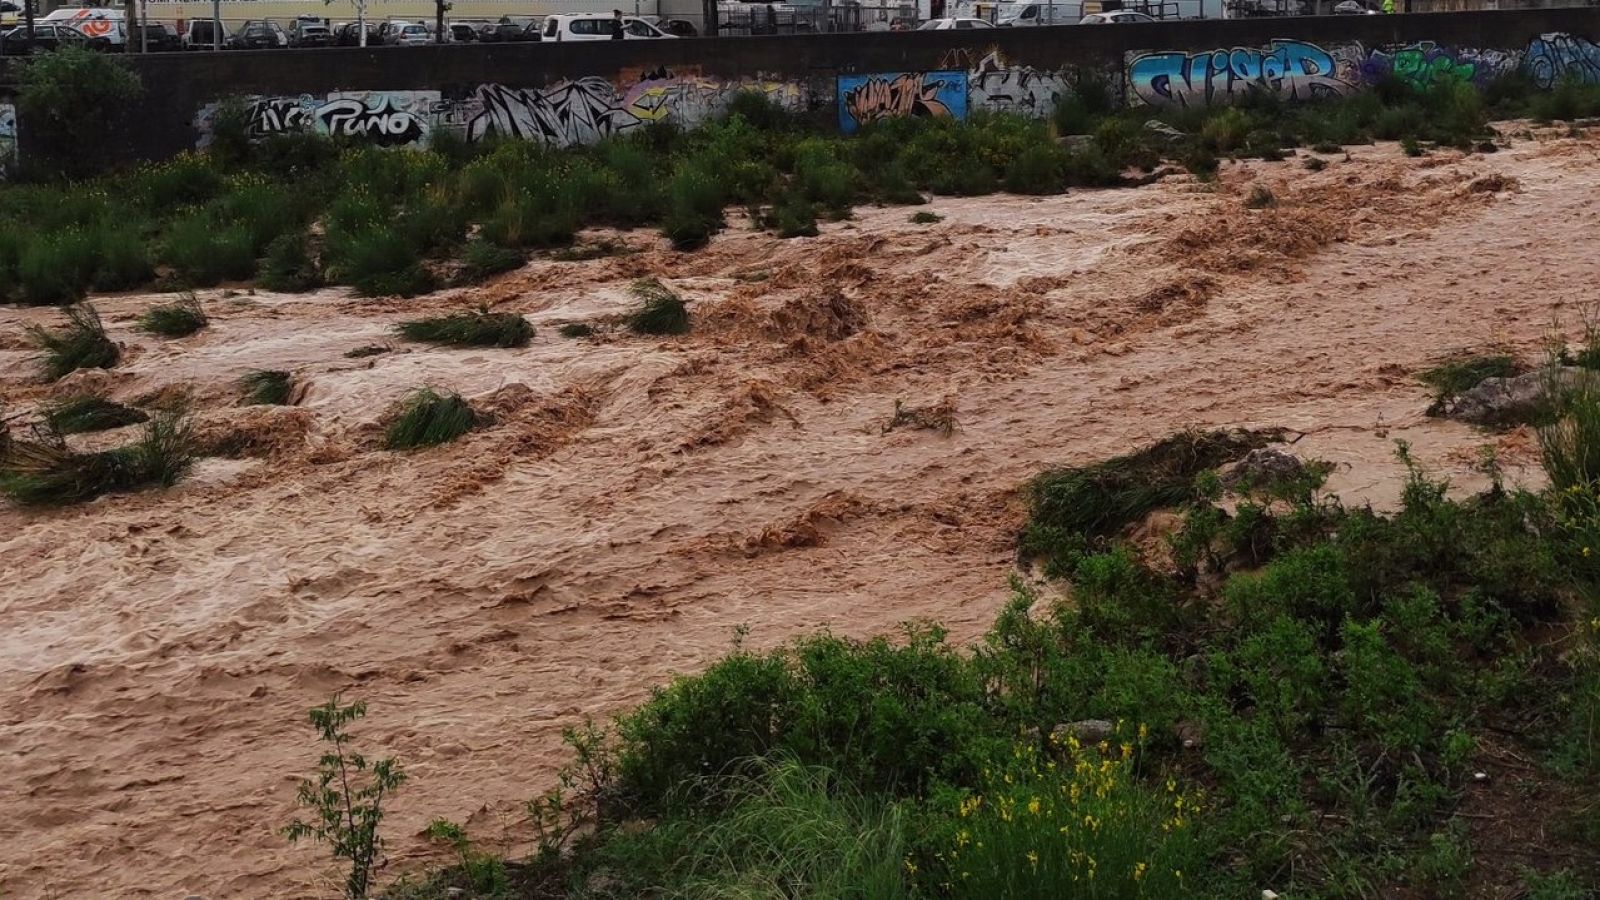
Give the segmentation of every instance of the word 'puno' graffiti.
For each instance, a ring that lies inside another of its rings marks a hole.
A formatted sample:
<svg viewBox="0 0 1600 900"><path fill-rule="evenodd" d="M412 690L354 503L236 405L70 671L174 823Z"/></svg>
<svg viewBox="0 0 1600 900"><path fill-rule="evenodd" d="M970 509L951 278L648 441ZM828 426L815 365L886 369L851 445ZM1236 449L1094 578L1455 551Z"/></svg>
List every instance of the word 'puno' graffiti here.
<svg viewBox="0 0 1600 900"><path fill-rule="evenodd" d="M967 110L968 73L962 71L939 71L922 73L900 73L840 76L837 83L838 103L841 129L849 135L863 126L882 119L920 116L965 119Z"/></svg>
<svg viewBox="0 0 1600 900"><path fill-rule="evenodd" d="M541 89L523 89L494 84L481 85L463 100L450 100L433 91L338 93L322 97L252 97L245 102L249 137L259 139L278 134L312 132L390 147L421 145L436 128L456 132L471 141L500 137L537 141L559 146L589 144L652 122L671 121L690 127L720 114L739 91L758 91L785 108L799 108L803 95L796 85L774 82L726 82L659 74L622 91L601 77L584 78ZM221 103L204 106L196 120L201 147L208 145L215 130Z"/></svg>

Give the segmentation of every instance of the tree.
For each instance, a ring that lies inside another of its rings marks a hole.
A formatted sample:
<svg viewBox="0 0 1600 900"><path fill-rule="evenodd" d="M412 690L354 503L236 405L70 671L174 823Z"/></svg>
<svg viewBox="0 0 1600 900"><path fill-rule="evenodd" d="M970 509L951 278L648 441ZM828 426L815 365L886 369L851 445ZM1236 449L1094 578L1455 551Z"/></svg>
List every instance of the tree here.
<svg viewBox="0 0 1600 900"><path fill-rule="evenodd" d="M29 59L23 66L17 104L19 122L25 122L25 160L69 177L85 177L103 170L106 161L93 150L104 145L108 125L124 117L128 103L142 95L144 88L137 75L113 56L77 47L68 47Z"/></svg>

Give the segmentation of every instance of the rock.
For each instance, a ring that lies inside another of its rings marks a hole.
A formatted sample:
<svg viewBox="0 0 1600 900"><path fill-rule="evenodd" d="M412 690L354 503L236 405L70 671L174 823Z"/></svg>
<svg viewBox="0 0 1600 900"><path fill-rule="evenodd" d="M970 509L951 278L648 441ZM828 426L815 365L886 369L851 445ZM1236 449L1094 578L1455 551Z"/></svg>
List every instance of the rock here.
<svg viewBox="0 0 1600 900"><path fill-rule="evenodd" d="M1166 123L1156 119L1150 119L1145 123L1144 128L1153 134L1158 135L1174 143L1184 139L1188 136L1182 131Z"/></svg>
<svg viewBox="0 0 1600 900"><path fill-rule="evenodd" d="M1060 743L1070 737L1076 738L1081 744L1097 744L1111 739L1114 732L1114 725L1109 720L1091 719L1057 725L1052 731L1052 738Z"/></svg>
<svg viewBox="0 0 1600 900"><path fill-rule="evenodd" d="M448 887L445 892L446 898L464 897L466 893L464 889L457 887Z"/></svg>
<svg viewBox="0 0 1600 900"><path fill-rule="evenodd" d="M1201 726L1197 722L1178 722L1174 728L1184 749L1194 749L1202 746L1204 738Z"/></svg>
<svg viewBox="0 0 1600 900"><path fill-rule="evenodd" d="M1570 367L1560 367L1553 369L1543 369L1508 378L1494 377L1485 379L1473 388L1428 410L1432 414L1476 425L1509 425L1528 421L1536 416L1547 401L1549 389L1553 385L1561 390L1570 389L1590 376L1587 370Z"/></svg>
<svg viewBox="0 0 1600 900"><path fill-rule="evenodd" d="M1261 900L1279 900L1280 895L1269 889L1263 889L1261 893Z"/></svg>
<svg viewBox="0 0 1600 900"><path fill-rule="evenodd" d="M1300 458L1280 450L1269 448L1253 449L1240 461L1225 469L1221 477L1223 484L1230 489L1267 485L1296 479L1304 474L1306 465Z"/></svg>

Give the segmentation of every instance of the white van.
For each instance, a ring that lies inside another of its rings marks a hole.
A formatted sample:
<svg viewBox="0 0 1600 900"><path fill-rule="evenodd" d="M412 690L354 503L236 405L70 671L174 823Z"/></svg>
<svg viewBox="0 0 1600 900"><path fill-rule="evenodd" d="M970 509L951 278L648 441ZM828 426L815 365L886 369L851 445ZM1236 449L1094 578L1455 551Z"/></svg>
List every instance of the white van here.
<svg viewBox="0 0 1600 900"><path fill-rule="evenodd" d="M71 26L92 40L99 39L119 46L127 42L124 27L124 14L121 9L105 8L61 8L53 11L35 21L59 25L63 24Z"/></svg>
<svg viewBox="0 0 1600 900"><path fill-rule="evenodd" d="M1080 17L1081 4L1024 2L1003 3L994 24L1003 27L1016 27L1075 24Z"/></svg>
<svg viewBox="0 0 1600 900"><path fill-rule="evenodd" d="M545 18L543 36L543 41L595 41L612 39L613 16L605 14L580 14L576 15L551 15ZM629 40L676 38L641 18L628 16L622 18L624 38Z"/></svg>

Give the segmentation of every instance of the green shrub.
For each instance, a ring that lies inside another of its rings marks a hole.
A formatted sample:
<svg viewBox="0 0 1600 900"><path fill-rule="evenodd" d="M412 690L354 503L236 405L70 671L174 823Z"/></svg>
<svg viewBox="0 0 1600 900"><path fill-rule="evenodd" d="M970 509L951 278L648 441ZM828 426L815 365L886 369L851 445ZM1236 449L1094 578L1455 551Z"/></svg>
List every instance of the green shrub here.
<svg viewBox="0 0 1600 900"><path fill-rule="evenodd" d="M1244 206L1248 209L1263 209L1277 206L1277 201L1275 196L1269 188L1258 184L1253 186L1249 194L1244 202Z"/></svg>
<svg viewBox="0 0 1600 900"><path fill-rule="evenodd" d="M135 288L148 283L155 275L146 244L136 227L114 228L108 225L102 228L94 237L97 254L91 285L93 289L101 291L117 291Z"/></svg>
<svg viewBox="0 0 1600 900"><path fill-rule="evenodd" d="M1059 193L1064 187L1065 153L1053 145L1037 144L1026 148L1014 158L1006 169L1003 184L1006 191L1019 194L1041 195Z"/></svg>
<svg viewBox="0 0 1600 900"><path fill-rule="evenodd" d="M139 317L138 326L143 332L166 337L186 337L207 326L209 321L197 297L192 293L185 293L180 301L152 307Z"/></svg>
<svg viewBox="0 0 1600 900"><path fill-rule="evenodd" d="M239 378L239 385L243 393L243 402L247 405L287 405L290 401L294 384L293 377L290 372L278 370L254 370Z"/></svg>
<svg viewBox="0 0 1600 900"><path fill-rule="evenodd" d="M634 282L631 291L640 306L626 317L629 330L639 334L664 335L679 335L688 333L691 327L689 314L682 298L653 277Z"/></svg>
<svg viewBox="0 0 1600 900"><path fill-rule="evenodd" d="M30 163L76 179L104 170L111 156L97 150L108 123L122 120L132 102L144 92L138 76L114 56L70 46L60 51L30 57L20 72L21 88L17 97L17 117L27 123Z"/></svg>
<svg viewBox="0 0 1600 900"><path fill-rule="evenodd" d="M434 283L432 275L423 267L403 234L391 227L377 226L352 235L329 271L331 277L354 286L363 296L395 295L409 297L432 290Z"/></svg>
<svg viewBox="0 0 1600 900"><path fill-rule="evenodd" d="M29 327L29 333L35 343L45 352L44 373L51 380L57 380L76 370L86 368L111 368L120 360L120 349L107 335L97 312L92 305L85 303L65 308L67 324L63 330L51 331L37 325Z"/></svg>
<svg viewBox="0 0 1600 900"><path fill-rule="evenodd" d="M1538 429L1543 465L1553 487L1561 491L1582 493L1600 485L1600 385L1595 384L1593 379L1586 378L1558 400L1556 421Z"/></svg>
<svg viewBox="0 0 1600 900"><path fill-rule="evenodd" d="M674 248L680 250L692 250L704 245L724 224L722 208L724 199L720 183L714 174L695 165L684 165L679 168L667 186L667 210L662 222L662 233L670 239Z"/></svg>
<svg viewBox="0 0 1600 900"><path fill-rule="evenodd" d="M911 216L910 220L912 224L935 224L943 221L943 217L933 213L925 211L919 211Z"/></svg>
<svg viewBox="0 0 1600 900"><path fill-rule="evenodd" d="M147 421L149 417L143 412L102 397L86 395L71 398L51 404L42 413L48 427L58 433L65 435L93 432L118 428Z"/></svg>
<svg viewBox="0 0 1600 900"><path fill-rule="evenodd" d="M162 245L161 258L171 266L182 280L197 287L215 286L225 280L244 280L255 275L256 263L253 238L249 228L242 225L219 226L211 215L196 212L175 221L169 227Z"/></svg>
<svg viewBox="0 0 1600 900"><path fill-rule="evenodd" d="M590 324L579 322L573 323L565 323L558 328L558 332L562 337L571 338L579 338L592 336L596 331Z"/></svg>
<svg viewBox="0 0 1600 900"><path fill-rule="evenodd" d="M789 194L774 208L771 215L772 226L780 238L789 238L807 236L815 236L819 233L817 225L815 208L798 194Z"/></svg>
<svg viewBox="0 0 1600 900"><path fill-rule="evenodd" d="M397 414L386 430L384 447L391 450L411 449L438 445L452 441L471 430L478 423L478 417L470 405L457 394L440 394L429 388L422 388L414 392L401 403Z"/></svg>
<svg viewBox="0 0 1600 900"><path fill-rule="evenodd" d="M524 262L523 255L514 250L499 246L480 237L472 239L467 243L463 256L462 280L468 283L479 282L495 275L520 268Z"/></svg>
<svg viewBox="0 0 1600 900"><path fill-rule="evenodd" d="M170 416L149 420L138 442L110 450L85 453L70 451L62 442L14 443L0 466L0 494L23 506L50 506L81 502L107 493L131 490L150 485L170 486L178 481L192 465L194 450L188 423Z"/></svg>
<svg viewBox="0 0 1600 900"><path fill-rule="evenodd" d="M33 305L48 305L74 302L84 297L93 280L95 252L93 237L80 230L71 229L55 234L38 234L22 248L17 267L19 298L23 303Z"/></svg>
<svg viewBox="0 0 1600 900"><path fill-rule="evenodd" d="M1503 378L1515 376L1522 371L1512 356L1504 354L1487 355L1468 355L1451 358L1421 373L1416 377L1435 391L1434 409L1439 409L1488 378L1495 377Z"/></svg>
<svg viewBox="0 0 1600 900"><path fill-rule="evenodd" d="M259 284L267 290L289 293L300 293L313 290L322 284L322 276L308 248L308 238L304 233L292 232L280 235L268 245L262 264Z"/></svg>
<svg viewBox="0 0 1600 900"><path fill-rule="evenodd" d="M408 340L464 346L489 346L505 348L525 346L533 335L533 327L521 315L513 313L492 313L482 309L477 311L456 313L404 322L397 326L398 333Z"/></svg>

